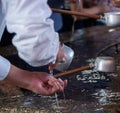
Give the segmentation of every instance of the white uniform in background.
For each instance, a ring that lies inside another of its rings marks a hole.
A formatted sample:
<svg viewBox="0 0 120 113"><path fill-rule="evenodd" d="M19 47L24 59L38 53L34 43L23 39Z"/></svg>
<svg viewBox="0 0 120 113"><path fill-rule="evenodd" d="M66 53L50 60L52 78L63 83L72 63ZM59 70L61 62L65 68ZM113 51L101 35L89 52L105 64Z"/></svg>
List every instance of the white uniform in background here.
<svg viewBox="0 0 120 113"><path fill-rule="evenodd" d="M0 0L2 1L4 16L1 16L0 18L0 23L2 26L2 22L4 23L3 28L3 30L6 22L6 24L7 28L10 33L14 33L16 34L13 39L12 41L13 45L17 48L19 56L30 65L35 66L41 66L46 65L51 62L55 62L56 58L59 48L59 39L58 32L57 34L54 30L53 21L49 18L51 15L51 11L48 5L47 4L47 0ZM1 80L5 78L6 77L8 73L10 68L10 64L9 61L0 56L0 78ZM1 17L5 17L5 22L4 20L3 21Z"/></svg>

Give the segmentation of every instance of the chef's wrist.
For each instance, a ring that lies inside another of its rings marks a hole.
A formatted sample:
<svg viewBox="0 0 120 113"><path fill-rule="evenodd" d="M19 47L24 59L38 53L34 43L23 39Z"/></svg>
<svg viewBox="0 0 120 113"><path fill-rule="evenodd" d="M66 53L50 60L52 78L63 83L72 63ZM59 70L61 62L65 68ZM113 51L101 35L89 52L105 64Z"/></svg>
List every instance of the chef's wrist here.
<svg viewBox="0 0 120 113"><path fill-rule="evenodd" d="M7 77L4 79L6 80L10 83L14 85L15 86L23 88L27 88L26 89L28 88L30 84L29 85L30 81L30 76L28 75L30 75L28 71L23 70L13 65L11 65L11 67Z"/></svg>

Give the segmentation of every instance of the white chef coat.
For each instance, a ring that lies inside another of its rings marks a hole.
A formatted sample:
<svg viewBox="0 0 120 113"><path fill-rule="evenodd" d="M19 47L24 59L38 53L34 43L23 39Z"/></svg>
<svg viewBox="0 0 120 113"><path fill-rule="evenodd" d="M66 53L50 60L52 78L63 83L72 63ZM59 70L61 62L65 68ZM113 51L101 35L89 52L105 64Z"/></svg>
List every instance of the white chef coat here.
<svg viewBox="0 0 120 113"><path fill-rule="evenodd" d="M1 0L3 4L4 10L3 10L7 28L10 33L14 33L16 34L13 39L12 41L13 45L17 48L19 56L25 61L29 64L33 66L41 66L46 65L51 62L55 62L56 58L59 48L59 39L58 32L57 34L54 30L53 21L49 18L51 14L51 11L48 5L47 4L47 0ZM5 63L4 62L4 60L0 56L0 72L1 70L5 70L10 66L4 65L6 66L2 67L1 62ZM0 75L1 76L1 72Z"/></svg>

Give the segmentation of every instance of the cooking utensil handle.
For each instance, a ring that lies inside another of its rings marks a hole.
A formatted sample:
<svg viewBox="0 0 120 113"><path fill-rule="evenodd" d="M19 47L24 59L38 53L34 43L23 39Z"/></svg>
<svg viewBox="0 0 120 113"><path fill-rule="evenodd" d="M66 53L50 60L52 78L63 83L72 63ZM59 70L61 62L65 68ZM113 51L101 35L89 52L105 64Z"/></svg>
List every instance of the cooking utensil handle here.
<svg viewBox="0 0 120 113"><path fill-rule="evenodd" d="M95 19L99 19L104 18L100 15L98 15L86 14L74 11L63 10L54 8L51 8L53 12L61 13L66 14L79 16L91 18Z"/></svg>
<svg viewBox="0 0 120 113"><path fill-rule="evenodd" d="M64 73L59 73L55 75L53 76L57 78L60 77L65 76L78 72L92 68L88 65L87 66L83 66L78 68L67 71L63 72Z"/></svg>

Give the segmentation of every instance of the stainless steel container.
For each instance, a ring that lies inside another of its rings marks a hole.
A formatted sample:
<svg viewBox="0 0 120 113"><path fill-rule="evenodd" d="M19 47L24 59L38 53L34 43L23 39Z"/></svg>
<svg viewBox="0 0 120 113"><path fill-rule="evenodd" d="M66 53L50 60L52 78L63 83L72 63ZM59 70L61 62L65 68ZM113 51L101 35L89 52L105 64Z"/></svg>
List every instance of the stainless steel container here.
<svg viewBox="0 0 120 113"><path fill-rule="evenodd" d="M110 12L108 13L104 13L104 17L103 17L105 20L106 25L109 26L113 26L111 27L118 26L120 25L120 12Z"/></svg>

